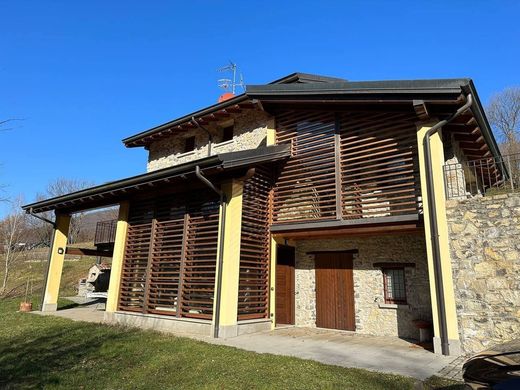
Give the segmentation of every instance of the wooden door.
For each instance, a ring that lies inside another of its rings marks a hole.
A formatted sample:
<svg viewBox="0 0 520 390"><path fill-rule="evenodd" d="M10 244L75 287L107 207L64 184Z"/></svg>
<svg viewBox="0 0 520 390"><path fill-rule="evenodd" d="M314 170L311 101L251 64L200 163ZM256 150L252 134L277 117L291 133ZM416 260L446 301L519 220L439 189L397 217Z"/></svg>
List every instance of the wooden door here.
<svg viewBox="0 0 520 390"><path fill-rule="evenodd" d="M277 246L277 253L276 278L276 295L275 299L276 317L276 324L295 324L294 282L295 256L293 247L285 246Z"/></svg>
<svg viewBox="0 0 520 390"><path fill-rule="evenodd" d="M354 331L355 327L354 299L353 276L353 258L352 253L340 252L324 252L315 254L316 270L316 326L324 328L338 329Z"/></svg>

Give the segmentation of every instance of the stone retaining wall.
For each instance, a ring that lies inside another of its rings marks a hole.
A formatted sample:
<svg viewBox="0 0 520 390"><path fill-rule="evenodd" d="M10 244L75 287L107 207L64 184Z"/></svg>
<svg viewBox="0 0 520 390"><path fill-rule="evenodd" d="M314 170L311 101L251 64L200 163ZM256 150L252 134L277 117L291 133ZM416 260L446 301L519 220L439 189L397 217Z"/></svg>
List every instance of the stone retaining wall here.
<svg viewBox="0 0 520 390"><path fill-rule="evenodd" d="M365 334L419 339L419 332L411 321L415 319L431 320L431 306L426 251L423 234L418 235L391 235L375 237L363 237L296 241L296 258L295 281L296 294L295 305L296 325L315 327L316 316L315 267L314 256L306 253L313 251L327 251L358 249L359 253L354 259L353 267L356 331ZM385 307L382 269L372 266L376 262L416 263L414 268L405 268L406 290L409 306Z"/></svg>
<svg viewBox="0 0 520 390"><path fill-rule="evenodd" d="M460 339L463 350L467 353L475 353L487 348L494 344L504 342L520 336L520 194L504 194L487 197L482 197L465 200L448 200L447 205L447 215L449 228L451 256Z"/></svg>

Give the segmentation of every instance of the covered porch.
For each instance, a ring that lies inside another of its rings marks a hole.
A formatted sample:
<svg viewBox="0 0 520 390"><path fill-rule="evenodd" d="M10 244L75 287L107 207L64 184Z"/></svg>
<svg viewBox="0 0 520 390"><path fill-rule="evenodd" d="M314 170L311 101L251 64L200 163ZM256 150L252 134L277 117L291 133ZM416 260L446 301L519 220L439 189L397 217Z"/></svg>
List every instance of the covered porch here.
<svg viewBox="0 0 520 390"><path fill-rule="evenodd" d="M306 236L293 232L278 233L275 237L277 242L276 287L276 324L280 327L291 325L315 328L345 330L367 335L396 337L421 343L432 350L433 324L428 263L424 230L420 220L388 226L376 226L337 231L307 231Z"/></svg>
<svg viewBox="0 0 520 390"><path fill-rule="evenodd" d="M268 186L269 164L285 159L289 152L287 146L271 146L248 151L220 154L173 167L110 183L24 206L27 212L33 214L51 210L55 210L54 234L50 251L49 266L41 308L42 312L56 312L57 304L71 215L75 212L113 205L120 205L115 235L109 288L104 321L179 332L189 332L216 337L234 336L241 333L271 328L272 321L269 315L269 277Z"/></svg>

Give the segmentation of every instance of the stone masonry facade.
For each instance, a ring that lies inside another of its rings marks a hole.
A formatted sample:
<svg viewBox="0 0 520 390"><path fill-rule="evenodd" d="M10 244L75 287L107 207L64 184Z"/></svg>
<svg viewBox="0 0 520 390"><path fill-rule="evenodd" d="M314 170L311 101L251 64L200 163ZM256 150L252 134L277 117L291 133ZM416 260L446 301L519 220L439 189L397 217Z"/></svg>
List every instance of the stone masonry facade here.
<svg viewBox="0 0 520 390"><path fill-rule="evenodd" d="M447 214L450 238L450 247L460 340L465 353L473 353L481 351L495 344L507 341L520 335L520 194L503 194L487 197L480 197L464 200L448 200L447 205Z"/></svg>
<svg viewBox="0 0 520 390"><path fill-rule="evenodd" d="M296 254L295 287L296 291L295 306L296 325L314 327L316 318L315 266L314 255L306 253L314 251L332 251L357 249L359 254L354 256L353 267L356 332L367 334L385 336L397 336L405 338L419 339L419 331L414 325L412 321L416 319L422 319L430 321L432 317L425 241L423 233L412 235L385 235L377 237L359 237L295 241ZM407 305L384 305L384 287L382 269L373 267L375 262L415 263L415 267L405 267Z"/></svg>
<svg viewBox="0 0 520 390"><path fill-rule="evenodd" d="M211 150L212 155L228 152L244 150L257 148L266 145L267 128L274 128L274 119L263 111L251 109L246 109L241 113L236 115L232 118L217 122L204 126L212 133L213 139ZM208 134L204 131L200 129L195 129L179 134L175 134L165 139L154 142L150 145L147 170L149 172L168 167L173 166L203 158L208 156ZM234 135L231 141L222 142L222 138L223 134L222 129L230 125L234 125ZM195 135L195 150L184 154L184 149L185 139Z"/></svg>

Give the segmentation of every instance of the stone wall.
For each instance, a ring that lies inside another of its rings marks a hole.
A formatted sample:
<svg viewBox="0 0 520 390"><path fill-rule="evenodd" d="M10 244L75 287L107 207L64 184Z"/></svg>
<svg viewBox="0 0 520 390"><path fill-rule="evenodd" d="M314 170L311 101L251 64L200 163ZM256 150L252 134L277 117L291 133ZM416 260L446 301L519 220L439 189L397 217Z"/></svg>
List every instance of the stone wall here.
<svg viewBox="0 0 520 390"><path fill-rule="evenodd" d="M257 148L257 147L266 145L267 128L274 128L274 119L263 111L250 109L236 115L232 118L219 122L215 122L210 125L205 126L213 135L212 155L220 153ZM195 129L190 131L184 132L152 143L149 148L149 152L147 168L148 172L184 163L206 157L208 156L208 137L207 133L200 129ZM232 141L222 142L223 133L222 128L230 125L234 125L234 136ZM184 153L185 139L195 135L195 148L192 152Z"/></svg>
<svg viewBox="0 0 520 390"><path fill-rule="evenodd" d="M316 315L315 272L314 254L309 256L306 252L324 250L341 250L358 249L359 253L354 259L353 272L354 284L356 331L360 333L418 339L419 333L411 321L415 319L431 320L431 306L424 235L391 235L375 237L342 238L321 240L304 240L296 242L296 258L295 281L296 294L295 305L296 325L315 327ZM382 269L373 267L374 262L400 262L415 263L415 267L405 267L406 290L408 305L385 305Z"/></svg>
<svg viewBox="0 0 520 390"><path fill-rule="evenodd" d="M463 350L467 353L478 352L494 344L504 342L520 335L520 194L504 194L495 196L474 198L466 200L448 200L447 205L447 214L450 238L450 246L460 338Z"/></svg>

